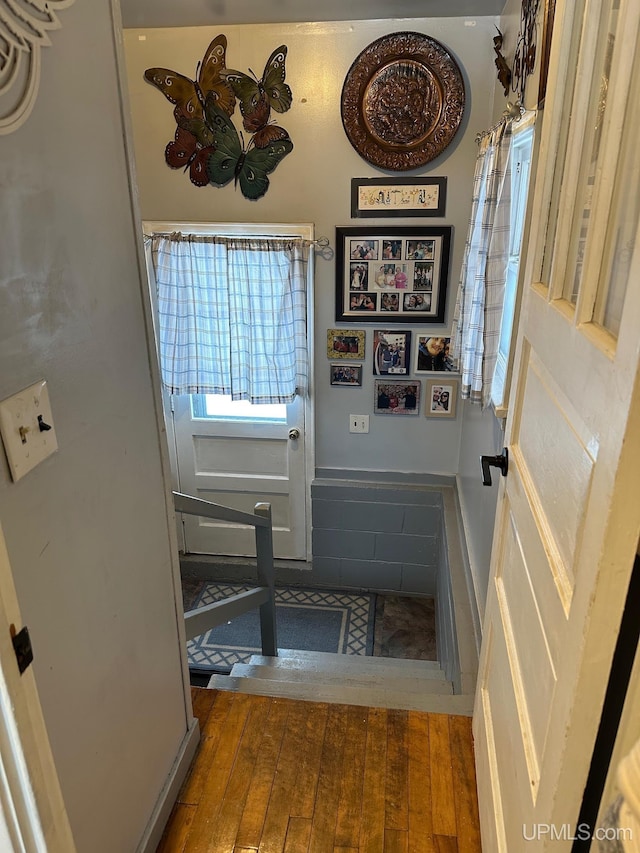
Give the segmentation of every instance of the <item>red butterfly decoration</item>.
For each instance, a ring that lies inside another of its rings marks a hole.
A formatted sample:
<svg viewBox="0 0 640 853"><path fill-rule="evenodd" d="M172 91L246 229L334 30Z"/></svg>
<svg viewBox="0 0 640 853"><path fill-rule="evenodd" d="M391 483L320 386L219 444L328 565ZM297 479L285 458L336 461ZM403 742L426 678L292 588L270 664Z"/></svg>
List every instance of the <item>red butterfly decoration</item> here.
<svg viewBox="0 0 640 853"><path fill-rule="evenodd" d="M266 96L263 92L251 109L240 107L243 115L243 126L248 133L254 134L253 141L255 146L262 149L267 147L273 142L288 138L288 132L277 125L268 123L270 115L270 105Z"/></svg>
<svg viewBox="0 0 640 853"><path fill-rule="evenodd" d="M209 182L207 171L207 160L210 154L215 150L214 146L203 147L194 135L178 125L175 135L175 139L167 144L165 151L165 160L170 167L188 169L191 182L198 187L205 187Z"/></svg>

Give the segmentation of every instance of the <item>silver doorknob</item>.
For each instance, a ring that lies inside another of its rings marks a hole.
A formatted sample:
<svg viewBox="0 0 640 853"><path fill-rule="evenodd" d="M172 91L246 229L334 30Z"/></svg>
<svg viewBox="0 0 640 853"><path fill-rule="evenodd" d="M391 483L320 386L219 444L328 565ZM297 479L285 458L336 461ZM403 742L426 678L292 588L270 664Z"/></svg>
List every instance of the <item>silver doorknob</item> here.
<svg viewBox="0 0 640 853"><path fill-rule="evenodd" d="M293 428L288 431L288 436L290 440L297 440L300 436L300 432L297 428Z"/></svg>

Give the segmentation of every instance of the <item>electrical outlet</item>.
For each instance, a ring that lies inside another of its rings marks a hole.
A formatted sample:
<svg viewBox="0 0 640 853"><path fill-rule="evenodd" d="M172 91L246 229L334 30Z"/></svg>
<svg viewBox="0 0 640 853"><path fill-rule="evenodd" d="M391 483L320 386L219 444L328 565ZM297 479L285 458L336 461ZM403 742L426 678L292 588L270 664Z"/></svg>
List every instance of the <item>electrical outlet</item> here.
<svg viewBox="0 0 640 853"><path fill-rule="evenodd" d="M351 414L349 417L349 431L352 433L369 433L369 415L357 415Z"/></svg>

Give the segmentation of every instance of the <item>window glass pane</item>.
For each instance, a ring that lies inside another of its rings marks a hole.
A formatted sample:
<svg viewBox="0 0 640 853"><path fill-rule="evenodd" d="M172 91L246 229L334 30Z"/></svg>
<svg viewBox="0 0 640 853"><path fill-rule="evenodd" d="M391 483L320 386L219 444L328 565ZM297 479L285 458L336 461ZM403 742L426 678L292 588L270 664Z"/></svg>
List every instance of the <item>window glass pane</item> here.
<svg viewBox="0 0 640 853"><path fill-rule="evenodd" d="M509 263L505 287L505 292L500 333L499 352L508 358L511 341L518 278L519 266L517 260L516 263Z"/></svg>
<svg viewBox="0 0 640 853"><path fill-rule="evenodd" d="M584 8L584 0L574 0L575 4L581 11L576 10L576 14L572 31L569 53L570 57L566 68L567 78L565 91L571 94L568 99L563 105L562 117L557 150L568 152L568 142L576 111L575 96L575 89L580 45L583 33ZM553 171L553 181L549 209L549 219L546 232L544 253L541 259L541 267L537 276L540 282L549 283L552 277L554 254L553 248L556 243L556 236L560 225L558 215L560 203L564 188L563 183L568 163L565 157L558 157L550 167Z"/></svg>
<svg viewBox="0 0 640 853"><path fill-rule="evenodd" d="M594 61L594 75L592 81L592 91L599 91L599 97L593 98L586 126L587 137L583 149L583 160L580 173L579 188L580 212L574 221L572 233L572 248L573 266L569 267L563 291L563 297L575 306L582 282L584 257L589 233L589 223L595 179L602 137L602 132L607 103L607 95L618 16L619 0L611 0L603 6L601 33L602 37L598 38L598 49Z"/></svg>
<svg viewBox="0 0 640 853"><path fill-rule="evenodd" d="M526 204L531 162L531 151L533 140L533 128L530 129L517 136L514 142L514 153L517 158L515 169L512 173L512 220L510 240L510 256L515 256L519 258L521 249L526 210Z"/></svg>
<svg viewBox="0 0 640 853"><path fill-rule="evenodd" d="M505 406L504 397L512 338L517 294L521 249L526 214L532 151L535 128L531 127L514 134L511 152L511 198L510 221L510 247L507 265L497 362L492 384L492 400L495 406Z"/></svg>
<svg viewBox="0 0 640 853"><path fill-rule="evenodd" d="M287 423L287 406L283 404L273 404L255 405L247 401L232 401L231 395L191 395L192 413L194 418L228 421Z"/></svg>
<svg viewBox="0 0 640 853"><path fill-rule="evenodd" d="M640 100L637 96L636 86L640 76L640 56L636 56L625 121L625 129L608 227L604 258L593 320L615 336L618 334L628 279L632 250L640 216L640 149L637 138L640 116Z"/></svg>

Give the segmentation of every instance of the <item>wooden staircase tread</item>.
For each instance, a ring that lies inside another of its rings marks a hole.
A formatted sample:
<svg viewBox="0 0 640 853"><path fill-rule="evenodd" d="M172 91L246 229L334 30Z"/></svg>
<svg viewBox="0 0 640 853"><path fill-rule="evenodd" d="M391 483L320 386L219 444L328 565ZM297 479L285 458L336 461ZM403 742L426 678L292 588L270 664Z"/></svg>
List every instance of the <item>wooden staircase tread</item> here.
<svg viewBox="0 0 640 853"><path fill-rule="evenodd" d="M473 712L473 695L452 695L430 692L426 689L420 693L388 690L380 687L351 687L344 684L331 684L266 680L261 678L213 675L208 686L210 688L254 695L271 696L326 703L422 711L427 712L471 716Z"/></svg>
<svg viewBox="0 0 640 853"><path fill-rule="evenodd" d="M343 673L324 670L314 670L298 668L277 667L270 665L257 665L250 664L235 664L231 672L231 676L262 678L266 680L344 685L351 687L360 687L364 689L382 687L389 690L420 693L425 690L440 693L453 693L451 682L446 681L443 673L441 678L429 678L421 680L408 676L398 676L385 671Z"/></svg>
<svg viewBox="0 0 640 853"><path fill-rule="evenodd" d="M428 677L429 672L441 672L439 661L392 658L388 657L328 653L300 650L282 649L278 648L278 658L270 658L259 655L252 655L251 662L262 663L268 661L278 662L274 665L294 665L283 663L287 661L298 661L297 666L307 666L314 665L320 667L325 664L346 671L353 669L369 668L392 669L400 674L413 674Z"/></svg>

